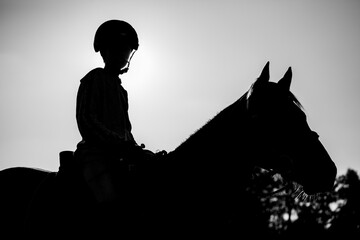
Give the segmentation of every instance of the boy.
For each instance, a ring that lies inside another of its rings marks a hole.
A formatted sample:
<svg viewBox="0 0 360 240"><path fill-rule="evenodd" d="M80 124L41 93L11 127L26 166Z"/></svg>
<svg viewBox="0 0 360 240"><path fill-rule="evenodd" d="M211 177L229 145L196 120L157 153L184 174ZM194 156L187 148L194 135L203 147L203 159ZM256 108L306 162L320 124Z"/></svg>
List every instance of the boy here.
<svg viewBox="0 0 360 240"><path fill-rule="evenodd" d="M131 125L128 114L128 98L126 90L122 87L119 75L128 72L130 62L133 55L139 46L137 33L131 25L126 22L118 20L109 20L101 25L96 32L94 40L94 46L95 52L100 52L105 64L105 68L96 68L89 72L81 81L77 96L76 117L79 130L83 140L77 146L76 155L79 160L82 171L86 181L99 203L112 201L118 198L118 191L120 182L118 167L121 159L128 161L132 159L141 160L146 160L153 159L155 154L138 146L131 132Z"/></svg>

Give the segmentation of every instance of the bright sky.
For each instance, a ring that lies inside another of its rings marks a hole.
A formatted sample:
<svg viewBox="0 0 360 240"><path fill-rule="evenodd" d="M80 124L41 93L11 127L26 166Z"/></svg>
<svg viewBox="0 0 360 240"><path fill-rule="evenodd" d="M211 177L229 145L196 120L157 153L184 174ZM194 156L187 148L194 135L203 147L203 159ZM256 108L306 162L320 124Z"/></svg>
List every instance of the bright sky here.
<svg viewBox="0 0 360 240"><path fill-rule="evenodd" d="M130 72L122 77L123 85L129 91L130 115L136 140L154 151L161 149L171 151L222 109L240 97L257 77L265 63L270 60L271 79L276 82L291 65L293 69L292 90L306 109L310 126L319 133L321 139L342 174L349 168L360 171L360 80L358 72L360 65L360 0L303 0L299 1L283 0L202 0L174 1L170 0L94 1L80 1L0 0L0 169L16 166L28 166L57 171L59 166L58 153L64 150L75 150L77 142L81 140L75 120L75 101L80 79L91 69L103 65L100 56L93 51L92 44L94 33L101 23L110 19L120 19L128 21L137 30L140 40L140 47L132 62Z"/></svg>

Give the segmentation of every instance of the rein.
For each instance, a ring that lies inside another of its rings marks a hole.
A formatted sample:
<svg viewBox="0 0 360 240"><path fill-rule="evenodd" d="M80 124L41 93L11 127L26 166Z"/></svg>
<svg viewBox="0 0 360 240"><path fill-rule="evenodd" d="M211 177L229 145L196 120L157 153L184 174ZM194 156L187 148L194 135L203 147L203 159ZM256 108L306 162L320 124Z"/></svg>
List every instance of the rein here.
<svg viewBox="0 0 360 240"><path fill-rule="evenodd" d="M267 172L263 174L265 174L273 179L274 179L275 175L280 175L281 181L285 181L285 185L271 192L262 194L262 197L266 199L270 199L274 197L286 195L289 195L293 197L297 200L304 201L311 201L316 198L317 195L310 195L304 192L303 187L299 184L295 182L291 181L287 181L278 173L274 170L271 170ZM283 192L287 191L288 190L291 192L288 194Z"/></svg>

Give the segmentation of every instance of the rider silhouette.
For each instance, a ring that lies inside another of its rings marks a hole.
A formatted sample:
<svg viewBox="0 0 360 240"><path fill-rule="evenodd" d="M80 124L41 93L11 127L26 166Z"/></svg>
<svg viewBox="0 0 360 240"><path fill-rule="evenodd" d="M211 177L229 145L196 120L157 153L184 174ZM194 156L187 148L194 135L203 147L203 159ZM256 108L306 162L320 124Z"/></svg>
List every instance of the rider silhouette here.
<svg viewBox="0 0 360 240"><path fill-rule="evenodd" d="M123 88L119 75L126 73L129 69L130 62L132 57L139 46L137 33L131 25L124 21L116 20L110 20L105 22L97 29L94 40L94 48L95 52L100 52L105 64L105 68L97 68L92 70L82 79L78 90L76 110L76 117L78 128L82 137L82 141L78 143L76 153L78 159L86 181L98 202L105 202L112 201L118 197L119 177L120 172L113 169L118 169L120 161L129 162L135 160L147 160L155 158L155 154L148 150L144 149L137 144L131 132L131 125L128 113L128 98L127 91Z"/></svg>

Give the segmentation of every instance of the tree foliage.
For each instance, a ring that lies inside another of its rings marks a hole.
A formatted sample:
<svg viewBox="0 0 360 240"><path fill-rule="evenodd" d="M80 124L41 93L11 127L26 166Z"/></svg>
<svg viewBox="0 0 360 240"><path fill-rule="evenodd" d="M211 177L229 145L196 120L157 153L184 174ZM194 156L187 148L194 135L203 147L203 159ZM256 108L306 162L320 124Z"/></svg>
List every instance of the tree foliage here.
<svg viewBox="0 0 360 240"><path fill-rule="evenodd" d="M319 236L324 237L347 236L360 237L360 178L355 170L350 169L343 175L337 177L332 191L311 196L307 195L300 186L293 183L286 183L280 176L272 174L262 169L257 169L254 173L252 184L247 190L254 195L261 204L261 213L267 220L268 232L277 237L305 237L310 235L313 237Z"/></svg>

